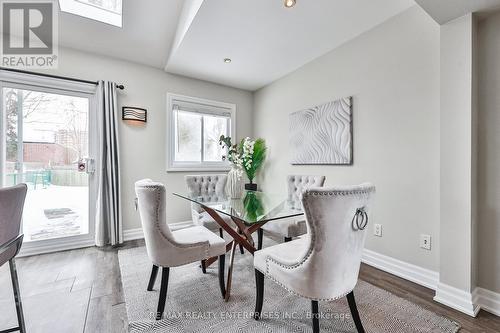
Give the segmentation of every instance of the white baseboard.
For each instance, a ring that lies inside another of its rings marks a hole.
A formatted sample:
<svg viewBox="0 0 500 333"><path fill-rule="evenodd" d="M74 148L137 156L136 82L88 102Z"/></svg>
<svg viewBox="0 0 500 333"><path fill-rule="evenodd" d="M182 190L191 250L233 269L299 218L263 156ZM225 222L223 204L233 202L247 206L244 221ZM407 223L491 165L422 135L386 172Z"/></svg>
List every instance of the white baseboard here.
<svg viewBox="0 0 500 333"><path fill-rule="evenodd" d="M472 294L439 282L439 273L369 250L365 249L363 253L362 261L366 264L428 288L435 290L436 294L434 300L447 306L474 317L476 316L480 309L487 311L495 315L500 316L500 294L483 288L476 288Z"/></svg>
<svg viewBox="0 0 500 333"><path fill-rule="evenodd" d="M144 238L144 236L142 228L136 228L132 229L128 229L123 232L124 241L129 241L133 240L142 239ZM169 223L169 228L173 231L181 229L188 227L193 226L193 222L190 220L186 221L185 221L173 223Z"/></svg>
<svg viewBox="0 0 500 333"><path fill-rule="evenodd" d="M135 228L133 229L128 229L123 231L123 237L124 241L129 241L139 239L145 238L144 237L142 228Z"/></svg>
<svg viewBox="0 0 500 333"><path fill-rule="evenodd" d="M480 309L478 298L475 292L468 292L448 285L443 283L439 283L436 290L436 294L434 300L445 305L455 309L475 318Z"/></svg>
<svg viewBox="0 0 500 333"><path fill-rule="evenodd" d="M417 266L373 251L365 249L363 253L362 260L365 264L369 265L402 278L426 287L435 290L439 282L439 273L434 271Z"/></svg>
<svg viewBox="0 0 500 333"><path fill-rule="evenodd" d="M483 288L478 287L475 291L476 297L477 297L477 301L480 306L480 308L497 316L500 316L500 294Z"/></svg>
<svg viewBox="0 0 500 333"><path fill-rule="evenodd" d="M95 239L85 239L79 240L69 239L61 239L55 243L49 244L44 244L44 242L24 242L19 253L17 257L29 256L61 251L77 249L82 248L95 246Z"/></svg>

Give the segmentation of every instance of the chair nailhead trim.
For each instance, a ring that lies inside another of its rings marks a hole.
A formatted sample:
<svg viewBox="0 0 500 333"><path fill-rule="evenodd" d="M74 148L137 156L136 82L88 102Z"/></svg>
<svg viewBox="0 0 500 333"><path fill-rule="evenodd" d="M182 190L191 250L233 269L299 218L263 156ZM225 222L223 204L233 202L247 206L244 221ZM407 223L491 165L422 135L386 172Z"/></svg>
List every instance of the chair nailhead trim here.
<svg viewBox="0 0 500 333"><path fill-rule="evenodd" d="M309 299L320 301L332 301L344 297L353 290L355 286L351 287L349 291L342 295L331 298L324 298L318 299L309 297L301 294L289 288L275 278L270 273L270 264L273 263L283 269L290 270L295 269L303 265L311 256L314 251L314 246L316 238L315 223L314 219L311 224L306 218L306 222L309 225L310 235L309 249L303 258L298 263L291 265L286 265L269 256L266 257L266 272L263 272L266 276L288 291L296 295ZM348 191L335 191L337 190L328 191L308 190L303 194L305 198L309 196L336 196L359 195L369 195L375 192L375 187L372 186L365 189ZM310 208L306 200L303 200L303 206L306 217L313 216L310 213Z"/></svg>
<svg viewBox="0 0 500 333"><path fill-rule="evenodd" d="M341 298L345 297L348 294L353 290L355 286L354 286L347 292L337 297L329 298L315 298L303 295L289 288L279 281L272 276L265 272L264 271L265 276L276 283L289 292L297 296L299 296L307 299L319 301L334 301Z"/></svg>

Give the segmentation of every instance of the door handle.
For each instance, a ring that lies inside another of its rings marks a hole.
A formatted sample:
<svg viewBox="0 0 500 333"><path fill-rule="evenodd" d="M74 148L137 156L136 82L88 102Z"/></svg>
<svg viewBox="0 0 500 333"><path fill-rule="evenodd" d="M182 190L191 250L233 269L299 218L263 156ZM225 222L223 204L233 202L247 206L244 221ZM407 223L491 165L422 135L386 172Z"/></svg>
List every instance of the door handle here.
<svg viewBox="0 0 500 333"><path fill-rule="evenodd" d="M85 170L87 174L94 174L95 172L95 160L92 158L87 158L85 159L86 165L86 170Z"/></svg>
<svg viewBox="0 0 500 333"><path fill-rule="evenodd" d="M95 170L95 160L91 158L83 158L78 161L78 171L87 173L88 174L94 174Z"/></svg>

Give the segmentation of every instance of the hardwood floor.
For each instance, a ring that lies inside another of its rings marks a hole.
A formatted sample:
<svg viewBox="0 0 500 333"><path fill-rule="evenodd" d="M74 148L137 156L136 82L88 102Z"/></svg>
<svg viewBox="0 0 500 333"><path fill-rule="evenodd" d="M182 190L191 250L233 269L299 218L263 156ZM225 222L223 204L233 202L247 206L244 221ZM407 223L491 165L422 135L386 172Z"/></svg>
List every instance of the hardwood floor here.
<svg viewBox="0 0 500 333"><path fill-rule="evenodd" d="M28 332L62 332L66 333L81 332L126 332L127 320L117 253L118 249L106 248L102 250L93 247L84 249L61 252L16 259L25 317ZM16 318L8 265L3 265L0 270L0 330L16 326ZM142 245L144 241L135 241L126 243L122 248L132 247Z"/></svg>
<svg viewBox="0 0 500 333"><path fill-rule="evenodd" d="M102 250L89 248L23 258L17 260L25 317L29 332L71 333L76 332L126 332L127 319L117 253L118 249L108 248ZM434 292L428 289L363 264L360 277L366 281L460 323L463 333L489 333L500 332L500 318L483 311L480 312L477 318L472 318L433 301ZM15 326L16 319L8 266L4 265L0 269L0 330ZM144 241L132 241L121 248L133 247L142 245Z"/></svg>
<svg viewBox="0 0 500 333"><path fill-rule="evenodd" d="M394 294L410 301L434 312L458 322L462 327L459 333L478 333L482 332L489 333L496 333L500 332L500 318L485 311L481 310L476 318L471 317L433 301L434 291L416 284L379 270L367 265L362 264L360 274L360 278L374 285L389 291Z"/></svg>

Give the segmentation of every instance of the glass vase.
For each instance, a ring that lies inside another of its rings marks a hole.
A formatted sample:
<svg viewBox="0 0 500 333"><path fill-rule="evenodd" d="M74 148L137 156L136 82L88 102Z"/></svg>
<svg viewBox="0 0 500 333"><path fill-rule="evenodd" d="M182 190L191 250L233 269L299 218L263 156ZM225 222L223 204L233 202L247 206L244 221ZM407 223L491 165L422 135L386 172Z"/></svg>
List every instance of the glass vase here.
<svg viewBox="0 0 500 333"><path fill-rule="evenodd" d="M226 186L226 193L230 199L238 199L242 197L243 191L242 170L235 166L232 166L232 167L228 174Z"/></svg>

